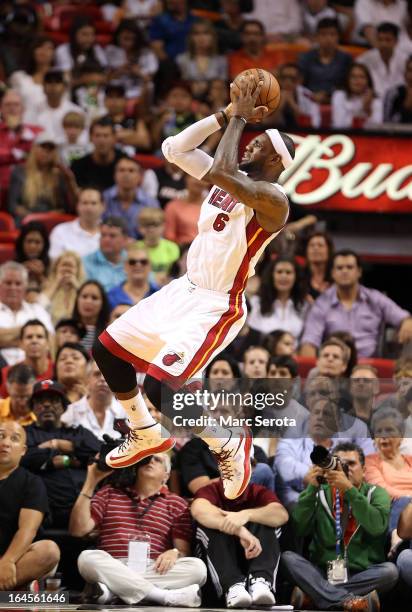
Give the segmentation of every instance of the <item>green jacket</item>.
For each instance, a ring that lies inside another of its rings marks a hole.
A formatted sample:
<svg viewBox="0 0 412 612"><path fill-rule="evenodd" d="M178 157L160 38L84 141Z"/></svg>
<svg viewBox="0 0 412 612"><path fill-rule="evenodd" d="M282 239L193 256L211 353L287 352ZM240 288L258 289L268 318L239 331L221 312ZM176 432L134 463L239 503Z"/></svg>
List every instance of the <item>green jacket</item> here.
<svg viewBox="0 0 412 612"><path fill-rule="evenodd" d="M349 569L353 571L359 571L367 569L370 565L385 562L385 547L390 509L390 498L387 492L381 487L363 482L359 490L353 487L344 494L344 505L349 504L353 515L357 523L357 527L348 544L346 551ZM310 560L318 566L325 569L328 561L336 558L336 540L335 521L333 515L332 493L329 485L321 485L318 489L310 484L300 495L298 502L291 515L299 536L311 536L309 548Z"/></svg>

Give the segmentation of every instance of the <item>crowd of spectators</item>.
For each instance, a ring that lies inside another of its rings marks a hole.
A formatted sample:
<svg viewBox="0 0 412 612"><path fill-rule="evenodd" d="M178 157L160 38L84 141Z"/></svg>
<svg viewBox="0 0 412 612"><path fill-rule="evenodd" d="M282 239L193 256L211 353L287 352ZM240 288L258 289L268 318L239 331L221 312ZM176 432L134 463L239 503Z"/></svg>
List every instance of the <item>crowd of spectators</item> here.
<svg viewBox="0 0 412 612"><path fill-rule="evenodd" d="M0 520L0 589L11 589L54 575L61 553L51 534L59 530L92 543L78 558L78 569L87 586L82 595L88 602L134 604L144 599L158 605L197 607L202 599L235 608L274 604L279 570L293 589L293 604L375 610L377 597L391 591L399 577L412 586L410 505L412 492L412 317L405 304L396 304L390 296L362 284L362 259L351 249L336 251L331 236L311 214L289 224L264 255L246 289L249 315L237 339L207 367L204 377L210 390L257 394L282 391L286 399L282 406L263 406L262 416L276 420L295 419L296 425L255 428L252 482L239 500L225 500L214 455L200 438L180 434L175 451L110 475L98 457L108 436L118 438L125 433L124 413L90 356L93 343L109 322L186 271L186 254L196 234L201 204L210 187L161 158L160 143L200 118L224 108L229 102L228 82L244 69L259 66L276 74L282 87L279 109L265 120L266 127L299 128L369 129L387 123L411 122L412 24L405 0L208 0L156 0L16 2L5 0L0 7L0 214L12 221L15 250L0 268ZM349 582L334 586L325 580L327 564L335 557L336 495L343 509ZM151 534L150 559L143 576L127 561L129 541L143 531ZM309 457L317 444L337 454L347 470L324 473ZM387 328L393 329L392 358L383 376L377 360L385 355ZM212 155L221 137L217 132L206 141L203 148ZM221 415L233 413L224 402L218 407ZM247 416L259 414L248 406Z"/></svg>

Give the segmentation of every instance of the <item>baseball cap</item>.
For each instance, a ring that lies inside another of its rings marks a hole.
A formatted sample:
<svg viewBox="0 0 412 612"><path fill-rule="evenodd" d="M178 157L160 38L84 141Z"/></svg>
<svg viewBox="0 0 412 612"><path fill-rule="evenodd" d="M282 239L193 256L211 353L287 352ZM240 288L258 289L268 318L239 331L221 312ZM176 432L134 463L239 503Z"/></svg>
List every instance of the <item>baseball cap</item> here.
<svg viewBox="0 0 412 612"><path fill-rule="evenodd" d="M34 385L32 395L30 399L30 404L35 397L40 395L44 393L52 393L56 394L60 396L63 402L64 407L68 407L69 401L65 393L64 387L59 383L50 379L39 381Z"/></svg>

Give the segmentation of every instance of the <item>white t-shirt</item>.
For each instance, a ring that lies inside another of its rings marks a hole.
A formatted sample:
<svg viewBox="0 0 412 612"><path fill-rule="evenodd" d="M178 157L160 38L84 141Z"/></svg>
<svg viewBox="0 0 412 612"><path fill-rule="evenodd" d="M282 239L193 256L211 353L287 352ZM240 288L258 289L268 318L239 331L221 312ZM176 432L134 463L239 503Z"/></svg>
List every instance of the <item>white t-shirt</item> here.
<svg viewBox="0 0 412 612"><path fill-rule="evenodd" d="M61 144L65 142L66 138L62 123L65 115L69 112L77 112L84 116L84 112L81 107L67 100L63 100L58 108L52 108L48 105L47 101L34 106L29 106L26 110L24 117L25 122L41 126L49 134L54 138L57 144Z"/></svg>
<svg viewBox="0 0 412 612"><path fill-rule="evenodd" d="M364 65L368 68L372 78L374 90L377 96L383 98L388 90L397 86L404 84L404 73L407 56L402 50L396 47L389 64L389 70L377 49L372 49L364 53L357 58L358 62Z"/></svg>
<svg viewBox="0 0 412 612"><path fill-rule="evenodd" d="M6 304L0 302L0 328L4 329L23 326L28 321L32 319L38 319L43 323L52 336L54 333L54 329L50 315L40 304L34 303L30 303L23 301L20 310L16 311L12 311ZM0 353L10 366L25 360L25 352L18 347L2 348Z"/></svg>
<svg viewBox="0 0 412 612"><path fill-rule="evenodd" d="M359 37L363 28L368 25L376 27L383 22L389 22L398 26L401 31L405 29L405 25L407 20L407 2L404 0L395 0L395 2L389 5L385 5L381 0L356 0L354 7L355 21L356 26L355 33Z"/></svg>
<svg viewBox="0 0 412 612"><path fill-rule="evenodd" d="M59 224L54 227L49 236L50 243L49 256L52 260L56 258L66 251L74 250L80 257L82 257L99 249L100 237L100 232L92 234L81 228L78 218L76 220Z"/></svg>
<svg viewBox="0 0 412 612"><path fill-rule="evenodd" d="M24 108L27 109L32 106L46 103L46 95L45 97L43 86L35 82L32 76L23 71L20 70L13 73L9 79L11 87L19 93L22 99Z"/></svg>
<svg viewBox="0 0 412 612"><path fill-rule="evenodd" d="M362 118L366 116L363 107L363 100L361 96L348 96L345 91L339 90L333 93L331 101L332 109L332 127L340 129L353 127L353 121L355 117ZM371 125L378 125L382 123L383 119L383 106L381 98L374 98L371 107L371 113L364 123L365 128Z"/></svg>
<svg viewBox="0 0 412 612"><path fill-rule="evenodd" d="M57 68L63 71L68 71L72 70L74 64L70 49L70 43L64 43L57 47L55 54L55 63ZM107 61L105 53L102 47L96 44L94 47L95 55L100 65L104 67L107 65Z"/></svg>
<svg viewBox="0 0 412 612"><path fill-rule="evenodd" d="M284 34L282 35L301 33L303 28L301 8L299 4L298 0L254 0L254 10L250 13L245 14L246 19L256 19L264 23L267 34Z"/></svg>
<svg viewBox="0 0 412 612"><path fill-rule="evenodd" d="M103 435L106 434L115 438L119 438L121 434L113 429L114 419L125 419L127 416L120 403L113 397L110 405L106 408L104 424L100 426L94 413L90 406L87 396L83 396L81 399L69 405L60 420L67 426L82 426L92 432L99 440L103 440Z"/></svg>
<svg viewBox="0 0 412 612"><path fill-rule="evenodd" d="M271 313L262 315L260 309L260 301L259 297L255 295L250 298L250 311L247 322L250 327L265 334L267 334L278 329L281 329L292 334L296 339L300 336L303 326L303 318L297 311L291 299L289 299L284 306L279 300L275 300Z"/></svg>

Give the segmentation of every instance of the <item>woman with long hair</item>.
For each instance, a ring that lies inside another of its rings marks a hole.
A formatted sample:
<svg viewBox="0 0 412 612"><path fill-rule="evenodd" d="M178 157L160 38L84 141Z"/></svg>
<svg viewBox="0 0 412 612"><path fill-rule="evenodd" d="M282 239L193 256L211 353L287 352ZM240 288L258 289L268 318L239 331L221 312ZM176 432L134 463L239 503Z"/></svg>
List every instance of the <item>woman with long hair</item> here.
<svg viewBox="0 0 412 612"><path fill-rule="evenodd" d="M239 386L242 375L238 362L233 357L226 353L221 353L209 363L205 370L204 376L208 383L208 389L212 392L223 390L227 392L232 391Z"/></svg>
<svg viewBox="0 0 412 612"><path fill-rule="evenodd" d="M22 226L19 236L16 241L16 255L15 260L25 266L29 273L29 280L36 282L40 288L46 282L50 262L48 254L49 248L49 241L47 229L42 222L31 222Z"/></svg>
<svg viewBox="0 0 412 612"><path fill-rule="evenodd" d="M248 326L263 333L268 333L279 329L290 332L296 339L300 336L303 326L303 319L306 293L302 283L300 270L294 259L286 257L279 257L268 265L263 271L261 284L258 294L250 297L251 309L248 320Z"/></svg>
<svg viewBox="0 0 412 612"><path fill-rule="evenodd" d="M181 72L182 79L190 83L193 95L197 98L202 98L207 94L209 83L214 79L220 79L227 80L228 76L228 66L226 56L219 55L216 31L212 23L206 20L199 20L192 25L187 40L188 51L179 55L176 60Z"/></svg>
<svg viewBox="0 0 412 612"><path fill-rule="evenodd" d="M83 325L86 330L86 335L82 338L81 343L88 351L90 351L96 339L108 324L110 313L110 306L105 292L100 282L89 280L82 284L78 291L73 311L72 318L76 321Z"/></svg>
<svg viewBox="0 0 412 612"><path fill-rule="evenodd" d="M19 93L22 99L25 109L29 105L32 107L41 104L46 100L43 87L44 75L53 67L55 50L55 45L52 39L47 36L38 36L34 41L27 53L27 62L26 69L13 72L9 79L11 87Z"/></svg>
<svg viewBox="0 0 412 612"><path fill-rule="evenodd" d="M353 63L349 69L346 78L345 87L341 90L336 90L333 94L331 99L332 113L332 128L345 128L349 129L354 128L366 128L372 125L380 125L383 120L383 110L382 101L374 94L372 78L368 69L365 65L358 63Z"/></svg>
<svg viewBox="0 0 412 612"><path fill-rule="evenodd" d="M114 79L120 81L125 88L127 98L137 98L141 96L143 88L146 83L150 83L158 69L159 63L156 56L150 49L144 33L139 27L134 20L126 19L121 21L113 36L113 43L106 47L106 53L109 70L109 80Z"/></svg>
<svg viewBox="0 0 412 612"><path fill-rule="evenodd" d="M79 288L85 280L85 274L81 259L78 254L73 251L66 251L53 261L48 280L41 296L41 302L47 309L50 313L54 324L61 319L71 317L76 302L77 292Z"/></svg>
<svg viewBox="0 0 412 612"><path fill-rule="evenodd" d="M57 146L52 138L40 133L31 149L25 164L17 165L12 172L8 200L8 208L10 213L19 225L21 221L26 215L36 212L70 212L75 199L75 190L73 181L62 168L59 159Z"/></svg>
<svg viewBox="0 0 412 612"><path fill-rule="evenodd" d="M72 72L85 63L91 63L98 64L102 67L106 67L107 61L105 52L101 46L96 43L96 29L92 19L86 16L79 16L73 22L70 31L68 43L61 44L56 50L56 67L66 72Z"/></svg>
<svg viewBox="0 0 412 612"><path fill-rule="evenodd" d="M304 269L304 274L307 282L309 297L315 299L328 288L332 284L331 272L334 247L332 239L328 233L320 231L315 231L308 236L305 246L305 253L306 265Z"/></svg>

